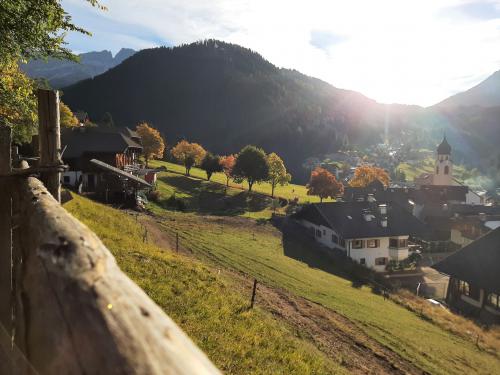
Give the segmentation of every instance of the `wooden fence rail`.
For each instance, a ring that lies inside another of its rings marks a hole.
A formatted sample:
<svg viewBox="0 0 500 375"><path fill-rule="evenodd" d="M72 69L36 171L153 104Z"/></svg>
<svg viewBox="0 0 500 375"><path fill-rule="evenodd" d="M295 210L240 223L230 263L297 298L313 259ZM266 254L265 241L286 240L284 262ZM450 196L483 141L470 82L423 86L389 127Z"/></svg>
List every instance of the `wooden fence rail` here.
<svg viewBox="0 0 500 375"><path fill-rule="evenodd" d="M37 178L18 176L0 178L0 374L203 374L220 374L206 356L154 302L120 270L111 254L94 233L67 212ZM0 172L9 172L6 161L5 137L10 135L9 129L0 125Z"/></svg>

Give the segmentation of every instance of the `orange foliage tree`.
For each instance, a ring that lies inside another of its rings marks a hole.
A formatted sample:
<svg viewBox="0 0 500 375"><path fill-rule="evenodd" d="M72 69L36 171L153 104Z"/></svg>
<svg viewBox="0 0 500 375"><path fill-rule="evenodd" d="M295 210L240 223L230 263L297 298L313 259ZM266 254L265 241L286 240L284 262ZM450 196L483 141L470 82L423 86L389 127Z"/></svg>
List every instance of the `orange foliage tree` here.
<svg viewBox="0 0 500 375"><path fill-rule="evenodd" d="M363 165L356 168L353 178L350 180L349 185L353 187L366 187L371 183L378 180L386 187L389 185L390 179L388 173L384 169L373 166Z"/></svg>
<svg viewBox="0 0 500 375"><path fill-rule="evenodd" d="M186 174L189 176L191 168L195 165L200 165L206 153L205 149L200 145L196 143L190 143L185 140L181 140L171 151L174 158L185 166Z"/></svg>
<svg viewBox="0 0 500 375"><path fill-rule="evenodd" d="M143 153L145 160L146 167L148 167L148 161L153 158L162 158L165 147L164 141L159 131L151 126L147 123L141 123L136 127L136 131L141 138L143 149Z"/></svg>
<svg viewBox="0 0 500 375"><path fill-rule="evenodd" d="M221 165L223 169L223 171L226 177L226 186L229 186L229 179L230 179L232 175L232 171L236 161L236 157L233 153L229 155L221 157L220 162Z"/></svg>
<svg viewBox="0 0 500 375"><path fill-rule="evenodd" d="M334 175L327 170L318 166L311 174L310 180L307 186L308 189L307 194L310 195L316 195L320 197L321 203L323 199L329 197L334 198L343 194L344 188L342 183L337 181Z"/></svg>

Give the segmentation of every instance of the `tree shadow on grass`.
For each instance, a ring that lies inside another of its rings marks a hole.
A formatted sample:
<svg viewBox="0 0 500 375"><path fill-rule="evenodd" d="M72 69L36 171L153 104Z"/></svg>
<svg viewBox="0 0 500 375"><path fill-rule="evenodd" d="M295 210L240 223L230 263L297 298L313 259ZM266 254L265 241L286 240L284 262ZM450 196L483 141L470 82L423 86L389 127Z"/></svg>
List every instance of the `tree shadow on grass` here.
<svg viewBox="0 0 500 375"><path fill-rule="evenodd" d="M158 177L161 181L173 187L176 192L183 193L189 197L182 199L186 205L188 210L194 211L200 214L205 214L225 216L235 216L240 215L246 212L258 212L263 210L269 206L271 202L270 198L264 195L256 193L249 193L245 191L238 192L234 194L235 191L221 184L197 179L190 178L186 176L174 175L176 176L164 176Z"/></svg>

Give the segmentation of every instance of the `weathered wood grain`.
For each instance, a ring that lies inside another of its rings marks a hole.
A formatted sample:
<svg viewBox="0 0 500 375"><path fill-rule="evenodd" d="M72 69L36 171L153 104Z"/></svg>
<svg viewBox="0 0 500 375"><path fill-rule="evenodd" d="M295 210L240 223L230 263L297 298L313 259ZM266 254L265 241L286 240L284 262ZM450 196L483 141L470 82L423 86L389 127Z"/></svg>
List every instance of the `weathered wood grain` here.
<svg viewBox="0 0 500 375"><path fill-rule="evenodd" d="M16 332L15 342L35 369L41 374L218 374L219 372L208 359L177 326L142 290L122 273L111 254L96 236L84 225L67 213L48 192L39 180L33 178L19 178L17 189L20 199L20 233L30 233L20 237L22 256L22 276L16 279L17 304Z"/></svg>
<svg viewBox="0 0 500 375"><path fill-rule="evenodd" d="M38 103L39 135L40 166L57 166L62 164L60 156L61 147L60 134L59 91L56 91L39 89L37 93ZM48 190L59 203L61 194L60 183L61 176L59 172L55 171L41 173L41 178Z"/></svg>
<svg viewBox="0 0 500 375"><path fill-rule="evenodd" d="M11 253L12 249L11 232L11 224L12 204L10 192L11 186L11 178L4 177L0 177L0 330L10 334L11 326L11 264ZM0 123L0 175L8 175L11 171L11 128Z"/></svg>

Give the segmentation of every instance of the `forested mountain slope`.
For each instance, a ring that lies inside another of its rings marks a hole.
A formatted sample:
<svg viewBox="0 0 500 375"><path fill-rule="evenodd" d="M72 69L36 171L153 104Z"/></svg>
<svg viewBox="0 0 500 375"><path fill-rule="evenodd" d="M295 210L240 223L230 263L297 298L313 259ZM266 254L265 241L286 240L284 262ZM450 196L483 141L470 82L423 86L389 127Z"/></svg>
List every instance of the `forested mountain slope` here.
<svg viewBox="0 0 500 375"><path fill-rule="evenodd" d="M86 110L92 118L99 118L106 112L110 112L119 126L134 126L140 121L148 121L161 130L170 145L183 137L202 143L207 148L217 153L237 152L245 144L255 144L281 155L295 176L305 175L305 171L301 166L306 157L323 155L351 142L359 144L371 144L382 141L386 122L394 132L402 125L401 114L415 108L395 105L390 109L356 92L336 88L320 80L306 76L294 70L280 69L250 50L236 45L211 40L178 47L142 50L116 67L101 75L64 89L64 100L73 110Z"/></svg>

